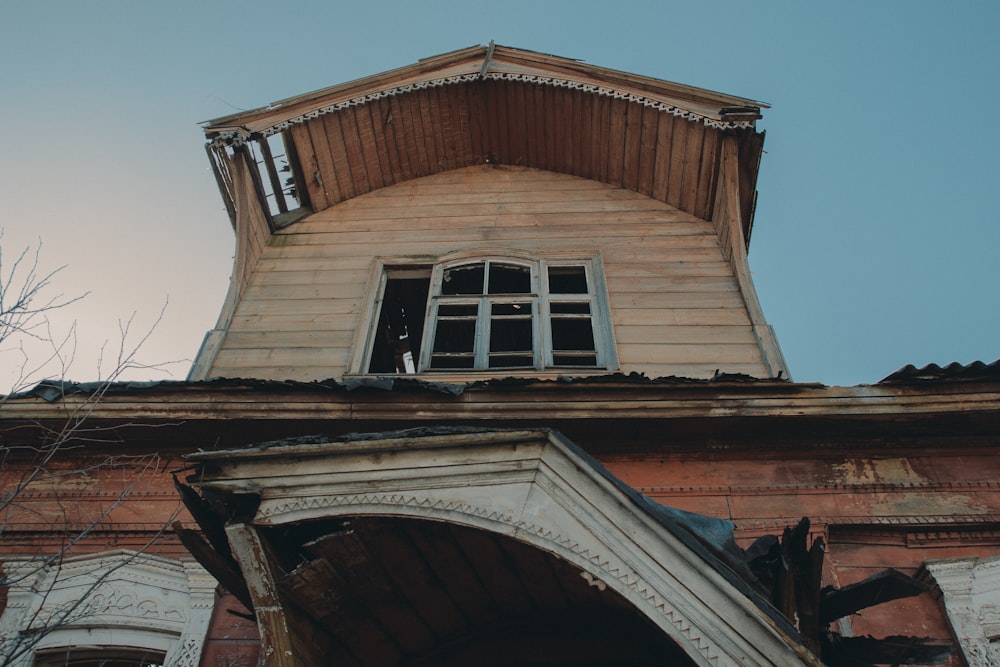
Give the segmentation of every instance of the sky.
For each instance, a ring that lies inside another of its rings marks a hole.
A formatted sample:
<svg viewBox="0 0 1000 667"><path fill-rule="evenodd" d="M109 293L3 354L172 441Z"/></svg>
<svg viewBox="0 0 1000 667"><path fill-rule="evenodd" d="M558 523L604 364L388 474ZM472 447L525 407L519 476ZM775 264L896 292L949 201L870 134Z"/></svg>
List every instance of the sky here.
<svg viewBox="0 0 1000 667"><path fill-rule="evenodd" d="M689 2L652 1L414 2L189 2L0 0L0 227L4 277L20 249L41 245L41 271L59 270L49 296L86 297L49 315L51 335L60 339L75 329L73 364L62 375L81 382L107 376L125 324L131 319L127 348L151 331L137 355L142 363L164 367L134 369L128 379L183 379L206 331L213 328L227 290L234 248L232 230L205 156L200 122L490 40L767 102L760 128L767 131L749 259L759 298L796 381L841 385L871 384L904 365L1000 359L1000 290L998 286L1000 143L994 117L1000 108L1000 2ZM16 342L0 345L0 387L9 386L21 359ZM48 357L30 340L25 348L32 362Z"/></svg>

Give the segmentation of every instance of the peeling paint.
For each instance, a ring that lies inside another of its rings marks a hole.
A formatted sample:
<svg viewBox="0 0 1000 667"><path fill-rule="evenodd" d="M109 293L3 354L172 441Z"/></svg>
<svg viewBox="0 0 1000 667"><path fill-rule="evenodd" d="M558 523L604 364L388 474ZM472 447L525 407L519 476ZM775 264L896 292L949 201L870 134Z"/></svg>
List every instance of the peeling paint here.
<svg viewBox="0 0 1000 667"><path fill-rule="evenodd" d="M831 466L833 475L831 481L844 484L910 484L927 482L928 480L914 471L907 458L854 458Z"/></svg>

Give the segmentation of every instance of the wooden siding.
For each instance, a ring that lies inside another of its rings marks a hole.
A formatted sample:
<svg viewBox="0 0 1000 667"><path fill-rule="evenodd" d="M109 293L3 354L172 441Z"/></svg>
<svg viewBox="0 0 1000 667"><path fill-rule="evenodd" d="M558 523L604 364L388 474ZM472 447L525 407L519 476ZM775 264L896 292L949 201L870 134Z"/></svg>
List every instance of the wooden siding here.
<svg viewBox="0 0 1000 667"><path fill-rule="evenodd" d="M270 218L255 193L253 170L246 149L240 149L231 158L221 154L217 169L225 169L232 183L235 197L231 204L232 217L236 239L235 257L228 291L215 328L207 333L197 357L189 372L188 379L204 379L210 377L211 363L231 322L234 311L251 282L256 264L271 238ZM217 171L217 176L221 176L221 172Z"/></svg>
<svg viewBox="0 0 1000 667"><path fill-rule="evenodd" d="M376 258L433 257L469 249L528 252L534 254L569 253L602 256L621 371L651 376L711 377L716 371L766 376L758 345L730 264L725 260L712 224L652 199L602 183L551 172L512 167L479 166L460 169L374 191L308 217L274 234L259 260L211 370L212 376L310 380L342 377L347 371Z"/></svg>

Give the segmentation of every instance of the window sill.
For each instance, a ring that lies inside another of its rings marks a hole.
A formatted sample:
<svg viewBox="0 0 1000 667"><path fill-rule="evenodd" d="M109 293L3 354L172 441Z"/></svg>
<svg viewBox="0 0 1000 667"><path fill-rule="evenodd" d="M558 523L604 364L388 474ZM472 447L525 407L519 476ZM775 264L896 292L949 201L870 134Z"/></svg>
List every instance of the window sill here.
<svg viewBox="0 0 1000 667"><path fill-rule="evenodd" d="M406 379L424 382L443 382L459 384L466 384L482 381L517 378L544 380L554 380L567 377L592 377L613 374L618 370L591 367L583 368L566 367L559 369L548 369L543 371L531 370L512 370L505 372L500 370L486 371L465 371L459 372L437 371L407 374L375 373L353 373L344 375L342 379L383 379L402 380Z"/></svg>

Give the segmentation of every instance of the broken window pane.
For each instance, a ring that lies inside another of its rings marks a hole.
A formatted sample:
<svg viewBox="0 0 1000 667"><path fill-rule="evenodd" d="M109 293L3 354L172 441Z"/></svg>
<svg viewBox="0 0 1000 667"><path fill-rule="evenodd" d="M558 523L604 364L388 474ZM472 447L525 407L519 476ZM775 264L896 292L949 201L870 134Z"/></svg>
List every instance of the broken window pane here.
<svg viewBox="0 0 1000 667"><path fill-rule="evenodd" d="M273 216L281 216L306 204L302 190L297 186L295 174L299 171L293 143L289 135L282 133L252 140L247 144L259 172L259 184L263 191L269 212Z"/></svg>
<svg viewBox="0 0 1000 667"><path fill-rule="evenodd" d="M483 294L485 269L485 265L481 263L472 265L464 265L447 269L444 272L441 290L441 295L478 295Z"/></svg>

